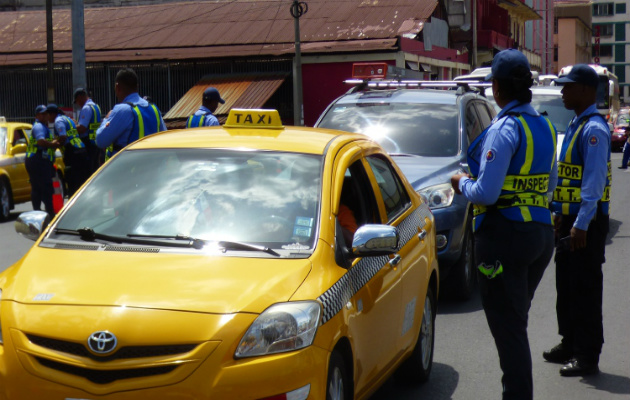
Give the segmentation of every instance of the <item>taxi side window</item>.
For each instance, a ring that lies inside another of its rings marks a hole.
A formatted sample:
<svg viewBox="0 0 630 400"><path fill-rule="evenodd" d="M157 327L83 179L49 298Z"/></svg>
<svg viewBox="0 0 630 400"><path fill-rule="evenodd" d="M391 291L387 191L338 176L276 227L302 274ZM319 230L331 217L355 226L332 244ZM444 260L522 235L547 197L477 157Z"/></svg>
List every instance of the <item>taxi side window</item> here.
<svg viewBox="0 0 630 400"><path fill-rule="evenodd" d="M379 223L378 212L378 208L375 197L366 172L361 162L357 161L351 165L345 173L340 202L350 209L354 215L356 223L359 227L364 224Z"/></svg>
<svg viewBox="0 0 630 400"><path fill-rule="evenodd" d="M19 144L27 144L27 141L26 136L23 130L21 129L16 129L14 132L13 141L12 146L15 146Z"/></svg>
<svg viewBox="0 0 630 400"><path fill-rule="evenodd" d="M369 156L367 160L374 174L384 202L387 214L388 221L392 221L397 216L410 206L410 198L404 187L400 178L387 159L376 156Z"/></svg>

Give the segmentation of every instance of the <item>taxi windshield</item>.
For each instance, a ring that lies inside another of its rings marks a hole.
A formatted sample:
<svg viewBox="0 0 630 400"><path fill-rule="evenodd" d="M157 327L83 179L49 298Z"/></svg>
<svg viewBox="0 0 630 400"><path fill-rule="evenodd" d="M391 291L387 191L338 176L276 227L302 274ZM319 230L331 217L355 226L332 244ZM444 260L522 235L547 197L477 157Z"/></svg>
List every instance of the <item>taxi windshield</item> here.
<svg viewBox="0 0 630 400"><path fill-rule="evenodd" d="M105 165L103 169L75 199L54 228L59 232L77 230L88 228L101 235L116 237L191 237L208 243L231 242L254 244L281 251L304 254L312 251L315 244L321 189L322 156L284 152L214 149L153 149L147 150L126 151Z"/></svg>
<svg viewBox="0 0 630 400"><path fill-rule="evenodd" d="M370 136L391 154L401 153L432 157L444 157L457 155L458 149L458 114L456 105L415 103L361 103L357 104L338 104L328 111L318 127L334 129L364 134Z"/></svg>
<svg viewBox="0 0 630 400"><path fill-rule="evenodd" d="M7 148L7 128L5 127L0 127L0 155L2 155L6 154Z"/></svg>

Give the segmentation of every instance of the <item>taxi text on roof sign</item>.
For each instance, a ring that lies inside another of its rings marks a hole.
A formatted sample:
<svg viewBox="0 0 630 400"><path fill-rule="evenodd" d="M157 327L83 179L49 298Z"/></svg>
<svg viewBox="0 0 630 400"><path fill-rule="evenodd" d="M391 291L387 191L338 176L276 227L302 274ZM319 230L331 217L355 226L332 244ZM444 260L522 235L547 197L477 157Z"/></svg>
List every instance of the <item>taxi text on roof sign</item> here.
<svg viewBox="0 0 630 400"><path fill-rule="evenodd" d="M280 129L284 128L277 110L269 109L232 109L229 113L228 117L224 126L226 128L271 128Z"/></svg>

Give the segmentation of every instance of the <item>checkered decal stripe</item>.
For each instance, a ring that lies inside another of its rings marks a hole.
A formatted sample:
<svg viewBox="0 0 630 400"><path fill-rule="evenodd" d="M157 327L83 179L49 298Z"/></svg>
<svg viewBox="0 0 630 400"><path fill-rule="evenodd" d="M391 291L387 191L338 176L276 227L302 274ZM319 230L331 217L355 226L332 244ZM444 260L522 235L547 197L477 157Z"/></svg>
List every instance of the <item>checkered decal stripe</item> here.
<svg viewBox="0 0 630 400"><path fill-rule="evenodd" d="M323 304L323 310L322 324L333 318L356 293L388 262L389 257L385 256L377 257L364 257L339 280L334 285L318 298Z"/></svg>
<svg viewBox="0 0 630 400"><path fill-rule="evenodd" d="M332 319L359 290L389 261L389 256L380 256L376 257L364 257L339 280L329 289L318 298L323 304L323 310L322 325ZM418 233L418 227L424 227L425 223L425 217L430 216L431 212L425 204L418 208L404 220L398 226L400 237L399 249L401 248Z"/></svg>

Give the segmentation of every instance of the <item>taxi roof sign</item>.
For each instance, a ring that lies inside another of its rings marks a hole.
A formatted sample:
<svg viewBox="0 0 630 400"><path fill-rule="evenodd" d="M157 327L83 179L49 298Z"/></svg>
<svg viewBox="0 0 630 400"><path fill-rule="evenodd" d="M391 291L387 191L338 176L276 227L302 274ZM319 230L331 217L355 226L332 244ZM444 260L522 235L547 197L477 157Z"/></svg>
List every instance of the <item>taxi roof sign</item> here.
<svg viewBox="0 0 630 400"><path fill-rule="evenodd" d="M224 125L225 128L261 128L284 129L278 111L274 109L231 109Z"/></svg>

